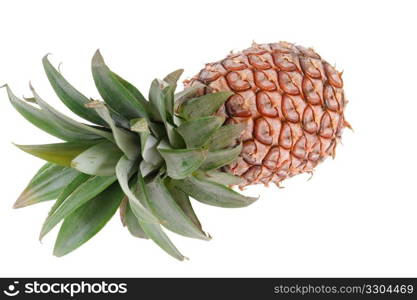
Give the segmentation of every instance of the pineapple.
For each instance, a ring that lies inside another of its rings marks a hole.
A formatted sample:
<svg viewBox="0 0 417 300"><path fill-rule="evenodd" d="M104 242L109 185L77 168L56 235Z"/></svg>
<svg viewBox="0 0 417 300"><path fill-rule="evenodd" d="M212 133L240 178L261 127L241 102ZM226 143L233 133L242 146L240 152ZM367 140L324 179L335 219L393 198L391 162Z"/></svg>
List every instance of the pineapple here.
<svg viewBox="0 0 417 300"><path fill-rule="evenodd" d="M324 60L313 50L285 42L267 44L259 44L253 43L252 47L237 53L231 53L223 60L208 64L193 79L184 82L187 88L200 84L206 85L198 92L203 95L221 91L230 91L234 93L216 114L225 117L228 124L244 123L246 127L240 138L242 142L242 153L235 162L223 169L228 172L244 179L242 186L252 184L273 182L279 186L283 179L305 172L312 173L317 164L329 156L335 156L336 146L341 137L343 129L350 126L345 120L343 112L346 104L343 88L342 74L336 71L334 67Z"/></svg>
<svg viewBox="0 0 417 300"><path fill-rule="evenodd" d="M42 99L30 84L33 97L20 99L6 86L9 99L14 108L33 125L64 141L57 143L38 145L16 145L22 150L46 161L21 194L13 207L19 208L50 200L55 200L41 228L40 239L62 222L54 247L54 255L60 256L66 255L79 247L95 235L119 209L122 223L134 237L152 240L167 253L177 259L184 260L185 256L178 250L165 233L165 229L187 237L205 240L212 239L203 229L193 209L190 198L209 205L229 208L246 207L258 199L245 196L232 189L234 185L244 186L252 184L273 182L277 184L286 178L302 172L311 172L317 163L333 153L342 130L347 124L343 118L344 100L341 75L312 51L286 43L257 45L238 54L231 54L223 61L207 65L197 76L187 82L184 91L174 93L183 70L173 71L162 80L156 79L151 84L148 99L130 83L109 69L98 50L92 60L92 72L95 84L103 100L89 99L73 87L49 61L46 55L42 61L47 76L58 97L69 109L90 123L82 123L65 116Z"/></svg>

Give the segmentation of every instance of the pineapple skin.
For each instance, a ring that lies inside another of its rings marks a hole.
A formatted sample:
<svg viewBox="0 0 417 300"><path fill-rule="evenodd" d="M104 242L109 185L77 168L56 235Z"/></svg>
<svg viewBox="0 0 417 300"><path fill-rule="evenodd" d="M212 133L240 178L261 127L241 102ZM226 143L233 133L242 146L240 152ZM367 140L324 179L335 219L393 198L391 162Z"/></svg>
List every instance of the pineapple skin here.
<svg viewBox="0 0 417 300"><path fill-rule="evenodd" d="M336 147L341 138L344 127L350 127L344 116L344 110L347 102L344 95L342 75L330 64L324 60L312 49L285 42L265 44L254 44L249 48L237 53L230 53L225 59L209 64L190 80L184 82L186 88L202 82L206 88L200 90L200 95L222 91L231 91L235 93L216 113L227 117L227 123L245 122L247 126L241 137L243 148L238 160L223 169L246 180L243 186L261 183L266 185L271 182L279 186L284 179L306 172L312 173L315 167L329 156L335 157Z"/></svg>

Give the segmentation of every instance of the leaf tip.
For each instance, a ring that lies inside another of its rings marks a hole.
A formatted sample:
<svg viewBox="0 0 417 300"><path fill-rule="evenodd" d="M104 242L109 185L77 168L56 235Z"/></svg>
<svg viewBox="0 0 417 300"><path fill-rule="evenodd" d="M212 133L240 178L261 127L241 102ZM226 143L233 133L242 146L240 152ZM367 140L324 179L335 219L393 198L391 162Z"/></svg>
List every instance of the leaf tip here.
<svg viewBox="0 0 417 300"><path fill-rule="evenodd" d="M93 57L92 62L92 66L100 66L104 65L104 60L102 55L100 51L100 49L97 49L94 54Z"/></svg>
<svg viewBox="0 0 417 300"><path fill-rule="evenodd" d="M29 87L32 93L35 97L35 98L38 97L38 96L35 89L32 84L32 81L29 81Z"/></svg>
<svg viewBox="0 0 417 300"><path fill-rule="evenodd" d="M50 52L47 53L43 56L42 61L43 63L48 62L49 62L48 57L49 56L53 54Z"/></svg>
<svg viewBox="0 0 417 300"><path fill-rule="evenodd" d="M22 200L20 198L13 204L12 208L15 209L21 208L25 206L22 204Z"/></svg>
<svg viewBox="0 0 417 300"><path fill-rule="evenodd" d="M258 199L259 201L260 196L255 196L257 197L246 197L247 199L247 204L250 205L257 201Z"/></svg>
<svg viewBox="0 0 417 300"><path fill-rule="evenodd" d="M59 258L65 256L63 255L67 254L58 249L54 249L53 251L53 255Z"/></svg>
<svg viewBox="0 0 417 300"><path fill-rule="evenodd" d="M15 209L22 208L27 206L31 204L31 201L28 201L28 200L31 196L30 190L25 189L20 195L16 201L13 205L12 208Z"/></svg>
<svg viewBox="0 0 417 300"><path fill-rule="evenodd" d="M205 239L204 240L208 241L212 240L212 236L207 232L204 232Z"/></svg>
<svg viewBox="0 0 417 300"><path fill-rule="evenodd" d="M11 144L18 148L19 148L19 149L24 151L24 146L19 144L17 144L13 142L11 142Z"/></svg>

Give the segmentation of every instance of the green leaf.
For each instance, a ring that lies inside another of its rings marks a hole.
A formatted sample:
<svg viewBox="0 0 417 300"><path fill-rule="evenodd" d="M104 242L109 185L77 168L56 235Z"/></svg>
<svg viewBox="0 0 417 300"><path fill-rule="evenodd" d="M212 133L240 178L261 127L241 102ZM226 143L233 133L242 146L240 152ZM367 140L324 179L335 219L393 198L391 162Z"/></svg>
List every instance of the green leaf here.
<svg viewBox="0 0 417 300"><path fill-rule="evenodd" d="M116 182L113 185L86 203L81 206L65 219L60 229L54 248L54 255L60 257L66 255L79 247L90 239L100 231L116 212L124 195L120 187Z"/></svg>
<svg viewBox="0 0 417 300"><path fill-rule="evenodd" d="M130 130L139 133L150 133L148 121L144 118L136 118L131 120L130 121Z"/></svg>
<svg viewBox="0 0 417 300"><path fill-rule="evenodd" d="M51 163L48 162L39 170L18 198L13 207L16 208L21 208L30 205L45 201L56 199L59 195L62 189L74 178L80 173L78 171Z"/></svg>
<svg viewBox="0 0 417 300"><path fill-rule="evenodd" d="M230 208L244 207L250 205L259 198L257 198L244 196L229 188L221 184L210 181L192 176L184 180L178 181L174 181L176 186L181 190L195 199L203 203L215 206Z"/></svg>
<svg viewBox="0 0 417 300"><path fill-rule="evenodd" d="M68 197L82 184L92 177L92 176L82 173L77 173L79 174L63 188L57 199L54 204L51 208L48 214L48 217L55 213L55 212L67 198Z"/></svg>
<svg viewBox="0 0 417 300"><path fill-rule="evenodd" d="M149 199L149 205L159 219L162 225L168 229L178 234L188 237L206 240L210 238L203 232L202 232L182 210L175 201L160 178L157 178L146 185Z"/></svg>
<svg viewBox="0 0 417 300"><path fill-rule="evenodd" d="M129 119L140 117L148 118L147 109L132 93L132 89L125 88L126 81L121 82L119 77L114 74L106 65L98 49L92 58L92 73L97 89L104 100L112 109Z"/></svg>
<svg viewBox="0 0 417 300"><path fill-rule="evenodd" d="M179 79L183 73L185 71L182 69L178 69L168 74L163 80L164 81L170 85L172 86L176 86Z"/></svg>
<svg viewBox="0 0 417 300"><path fill-rule="evenodd" d="M129 202L134 213L141 221L149 223L158 223L157 219L149 210L145 208L130 189L128 183L130 175L134 171L135 167L135 162L130 160L126 156L122 156L119 161L116 167L116 173L119 183L125 194L129 198Z"/></svg>
<svg viewBox="0 0 417 300"><path fill-rule="evenodd" d="M170 145L174 148L177 149L184 148L185 146L184 140L183 139L174 126L167 122L165 124L166 131Z"/></svg>
<svg viewBox="0 0 417 300"><path fill-rule="evenodd" d="M236 139L238 139L243 131L247 125L244 123L238 123L232 124L225 125L215 132L208 143L209 150L218 150L227 147L236 143Z"/></svg>
<svg viewBox="0 0 417 300"><path fill-rule="evenodd" d="M198 148L204 146L206 143L215 132L215 131L219 129L224 122L226 118L217 116L209 116L211 117L206 117L190 120L183 123L177 128L177 130L184 140L188 148Z"/></svg>
<svg viewBox="0 0 417 300"><path fill-rule="evenodd" d="M169 178L164 179L164 183L169 192L176 202L179 207L181 208L184 213L195 225L202 233L203 231L200 221L195 213L189 198L188 195L183 192L175 186ZM208 233L207 236L209 237Z"/></svg>
<svg viewBox="0 0 417 300"><path fill-rule="evenodd" d="M185 178L189 176L195 171L199 168L204 161L207 155L207 151L202 149L167 149L159 148L158 150L163 157L167 166L167 172L169 177L176 179L181 179Z"/></svg>
<svg viewBox="0 0 417 300"><path fill-rule="evenodd" d="M141 140L141 153L142 157L145 161L149 163L157 166L161 164L163 160L162 156L160 154L157 150L157 146L160 142L151 135L147 133L142 133L140 134Z"/></svg>
<svg viewBox="0 0 417 300"><path fill-rule="evenodd" d="M49 144L37 145L15 145L20 149L28 153L45 160L59 165L70 167L71 165L71 161L80 154L96 143L101 141L98 140L94 142L70 142Z"/></svg>
<svg viewBox="0 0 417 300"><path fill-rule="evenodd" d="M173 257L181 261L185 259L185 258L178 250L165 233L162 228L160 224L152 223L146 223L142 221L140 216L132 209L138 219L139 223L148 237L154 241L157 245L167 253ZM142 205L148 209L151 209L149 205L150 200L148 192L144 181L141 174L138 172L138 180L137 187L133 190L135 191L135 195Z"/></svg>
<svg viewBox="0 0 417 300"><path fill-rule="evenodd" d="M95 197L107 188L116 181L116 177L114 176L103 177L99 176L95 176L90 178L80 185L64 200L57 206L47 218L44 223L40 235L40 240L62 220L74 212L78 208Z"/></svg>
<svg viewBox="0 0 417 300"><path fill-rule="evenodd" d="M140 171L143 175L145 177L156 170L160 169L160 166L154 165L149 163L144 160L143 159L140 163L139 168Z"/></svg>
<svg viewBox="0 0 417 300"><path fill-rule="evenodd" d="M162 249L167 253L173 257L181 261L182 261L187 258L181 254L169 238L164 232L160 224L154 224L141 222L139 221L143 229L147 236L151 239Z"/></svg>
<svg viewBox="0 0 417 300"><path fill-rule="evenodd" d="M4 87L6 87L9 99L14 108L27 120L40 129L60 139L67 141L73 141L78 139L77 135L72 132L61 127L57 125L54 121L47 117L45 113L41 110L31 105L20 99L15 96L7 85Z"/></svg>
<svg viewBox="0 0 417 300"><path fill-rule="evenodd" d="M209 171L201 172L201 171L194 173L194 176L210 181L224 185L238 185L244 182L244 180L240 177L224 172L220 171L216 171L212 170L214 171Z"/></svg>
<svg viewBox="0 0 417 300"><path fill-rule="evenodd" d="M152 109L153 119L164 122L164 123L173 121L174 99L174 94L176 86L172 86L170 85L166 86L166 83L157 79L152 82L150 89L149 94L150 105Z"/></svg>
<svg viewBox="0 0 417 300"><path fill-rule="evenodd" d="M164 94L165 104L168 120L168 121L172 123L173 122L174 106L174 94L176 86L168 86L168 87L164 89Z"/></svg>
<svg viewBox="0 0 417 300"><path fill-rule="evenodd" d="M185 101L179 106L178 111L179 115L184 118L188 120L213 115L226 101L230 96L235 93L227 91L223 92L212 93Z"/></svg>
<svg viewBox="0 0 417 300"><path fill-rule="evenodd" d="M191 98L196 97L200 90L205 88L207 86L199 82L194 82L193 86L185 88L184 90L175 94L174 99L175 103L174 104L174 110L177 114L178 113L179 107L187 100Z"/></svg>
<svg viewBox="0 0 417 300"><path fill-rule="evenodd" d="M173 117L173 124L177 126L177 127L181 125L184 121L184 119L183 119L179 116L176 114L174 114Z"/></svg>
<svg viewBox="0 0 417 300"><path fill-rule="evenodd" d="M159 121L166 122L167 118L167 115L165 107L165 102L163 90L164 88L163 83L158 80L159 79L154 79L151 84L151 86L149 92L149 102L153 112L153 119L155 119L155 121Z"/></svg>
<svg viewBox="0 0 417 300"><path fill-rule="evenodd" d="M114 136L115 141L117 145L129 159L133 159L137 158L140 150L139 145L139 138L137 135L122 128L117 127L115 122L111 116L109 111L103 102L99 101L91 101L88 106L95 109L100 116L107 122L111 129Z"/></svg>
<svg viewBox="0 0 417 300"><path fill-rule="evenodd" d="M56 125L61 127L73 133L77 140L88 140L101 138L103 137L109 140L113 141L113 137L111 133L107 131L92 127L78 122L64 115L56 110L51 106L41 99L32 86L30 85L31 90L37 103L41 108L44 112L46 117L53 121Z"/></svg>
<svg viewBox="0 0 417 300"><path fill-rule="evenodd" d="M32 178L30 181L30 183L34 182L36 180L40 177L41 177L43 172L57 165L56 165L52 163L48 162L43 165L42 166L36 173ZM66 167L59 166L57 167L61 170L65 168Z"/></svg>
<svg viewBox="0 0 417 300"><path fill-rule="evenodd" d="M239 144L239 145L233 148L224 149L220 150L212 151L208 152L207 158L201 166L200 169L203 170L213 170L229 164L236 160L239 155L241 152L242 148L242 144Z"/></svg>
<svg viewBox="0 0 417 300"><path fill-rule="evenodd" d="M149 122L149 127L152 133L156 138L160 139L166 136L166 133L165 124L164 124L157 122Z"/></svg>
<svg viewBox="0 0 417 300"><path fill-rule="evenodd" d="M127 197L125 197L122 201L121 205L120 206L120 215L124 226L127 226L128 230L130 233L132 235L139 238L148 239L148 238L146 234L143 230L137 218L134 214L131 208Z"/></svg>
<svg viewBox="0 0 417 300"><path fill-rule="evenodd" d="M108 141L104 141L89 148L73 159L71 163L71 167L80 171L84 173L92 175L105 176L110 176L115 174L115 168L118 161L123 154L115 144Z"/></svg>
<svg viewBox="0 0 417 300"><path fill-rule="evenodd" d="M27 102L33 103L36 104L36 99L33 97L27 97L23 96L23 99Z"/></svg>
<svg viewBox="0 0 417 300"><path fill-rule="evenodd" d="M149 103L142 94L136 87L126 80L124 79L120 76L113 72L112 73L114 77L131 93L140 104L142 108L141 109L145 110L147 116L149 113Z"/></svg>
<svg viewBox="0 0 417 300"><path fill-rule="evenodd" d="M66 106L72 111L76 114L85 119L93 123L104 126L107 126L107 123L101 119L95 111L88 108L84 106L89 102L89 99L82 94L71 85L53 66L48 59L48 55L45 55L42 61L43 63L44 69L51 85L55 91L57 95Z"/></svg>

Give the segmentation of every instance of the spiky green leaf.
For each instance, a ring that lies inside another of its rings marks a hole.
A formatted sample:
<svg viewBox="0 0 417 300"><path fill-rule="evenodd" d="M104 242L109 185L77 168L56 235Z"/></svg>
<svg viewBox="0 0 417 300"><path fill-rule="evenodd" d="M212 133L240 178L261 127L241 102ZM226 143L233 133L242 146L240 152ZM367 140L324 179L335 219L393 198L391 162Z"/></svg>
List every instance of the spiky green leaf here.
<svg viewBox="0 0 417 300"><path fill-rule="evenodd" d="M164 94L165 105L167 114L168 121L172 123L173 122L174 106L174 94L176 87L177 86L167 86L169 87L165 88L163 92Z"/></svg>
<svg viewBox="0 0 417 300"><path fill-rule="evenodd" d="M106 65L100 52L97 50L92 59L92 72L96 87L106 103L114 110L129 119L140 117L148 118L147 109L132 93L125 85L127 83L120 81L120 77L116 77L112 71Z"/></svg>
<svg viewBox="0 0 417 300"><path fill-rule="evenodd" d="M202 178L206 180L210 181L224 185L238 185L244 182L244 181L241 177L230 174L225 172L212 170L213 171L199 171L193 174L198 178Z"/></svg>
<svg viewBox="0 0 417 300"><path fill-rule="evenodd" d="M73 169L53 164L48 162L39 170L18 198L13 207L16 208L21 208L30 205L45 201L56 199L64 187L80 173Z"/></svg>
<svg viewBox="0 0 417 300"><path fill-rule="evenodd" d="M178 234L188 237L206 240L209 239L207 235L198 228L186 214L182 210L178 205L160 178L157 178L146 185L149 197L149 205L159 219L162 225L168 229Z"/></svg>
<svg viewBox="0 0 417 300"><path fill-rule="evenodd" d="M141 173L142 173L144 177L145 177L151 173L157 170L160 170L160 166L149 163L144 160L140 162L139 169Z"/></svg>
<svg viewBox="0 0 417 300"><path fill-rule="evenodd" d="M88 179L92 178L92 176L82 173L77 173L79 174L64 187L51 208L48 214L48 217L55 213L55 212L67 198L68 197L81 185L87 181Z"/></svg>
<svg viewBox="0 0 417 300"><path fill-rule="evenodd" d="M154 120L159 121L166 122L167 118L167 114L165 104L165 100L163 90L165 87L161 81L157 79L154 79L151 84L151 86L149 92L149 101L151 108L152 106L153 118Z"/></svg>
<svg viewBox="0 0 417 300"><path fill-rule="evenodd" d="M183 90L175 94L174 99L174 110L177 114L179 110L179 108L186 100L197 97L198 92L203 89L207 86L199 82L195 82L192 87L187 87Z"/></svg>
<svg viewBox="0 0 417 300"><path fill-rule="evenodd" d="M190 219L201 232L203 232L203 230L200 222L193 208L190 200L187 194L186 194L175 186L169 178L164 179L164 183L169 192L177 204L182 210L186 216Z"/></svg>
<svg viewBox="0 0 417 300"><path fill-rule="evenodd" d="M141 221L141 218L135 211L132 206L132 210L138 219L139 223L148 237L154 241L157 245L167 253L173 257L181 261L185 259L185 258L179 251L165 233L159 223L148 223ZM149 204L150 200L149 194L142 176L139 172L138 175L138 182L136 188L134 188L135 195L142 205L148 209L151 209Z"/></svg>
<svg viewBox="0 0 417 300"><path fill-rule="evenodd" d="M233 148L224 149L213 151L208 152L207 158L201 166L201 170L213 170L229 164L236 160L239 155L241 152L242 148L242 144L239 144L239 145Z"/></svg>
<svg viewBox="0 0 417 300"><path fill-rule="evenodd" d="M71 180L62 190L55 202L52 206L50 210L49 209L48 217L55 213L55 212L68 197L81 185L93 176L82 173L78 173L78 175Z"/></svg>
<svg viewBox="0 0 417 300"><path fill-rule="evenodd" d="M215 206L230 208L244 207L249 205L256 201L258 198L244 196L229 188L221 184L206 180L202 178L192 176L188 178L180 181L174 181L176 186L183 191L195 199L203 203Z"/></svg>
<svg viewBox="0 0 417 300"><path fill-rule="evenodd" d="M203 117L210 116L214 114L226 101L230 96L234 94L233 92L226 91L224 92L220 92L212 93L185 101L179 106L178 111L179 115L184 118L188 120Z"/></svg>
<svg viewBox="0 0 417 300"><path fill-rule="evenodd" d="M44 236L60 222L74 212L75 210L95 197L107 188L116 181L116 176L109 176L103 177L99 176L95 176L88 179L80 185L66 198L53 211L47 218L44 223L40 235L40 239Z"/></svg>
<svg viewBox="0 0 417 300"><path fill-rule="evenodd" d="M54 248L54 255L60 257L69 253L76 249L86 242L99 232L111 218L115 213L124 195L120 187L117 183L115 183L98 195L86 203L81 206L65 219L60 229Z"/></svg>
<svg viewBox="0 0 417 300"><path fill-rule="evenodd" d="M86 150L73 159L71 163L71 167L80 171L84 173L92 175L105 176L110 176L115 174L115 169L116 165L120 158L123 154L118 147L113 143L108 141L104 141L91 147Z"/></svg>
<svg viewBox="0 0 417 300"><path fill-rule="evenodd" d="M56 165L52 163L48 162L44 164L43 164L41 168L37 171L30 181L30 183L34 182L36 180L40 177L42 176L43 172L57 165ZM58 166L60 170L64 169L66 167Z"/></svg>
<svg viewBox="0 0 417 300"><path fill-rule="evenodd" d="M112 71L113 76L131 93L140 104L141 108L146 111L146 115L150 114L149 113L149 103L142 94L136 87L126 80L117 74L113 72Z"/></svg>
<svg viewBox="0 0 417 300"><path fill-rule="evenodd" d="M211 116L195 119L190 120L183 123L177 128L177 130L184 140L188 148L198 148L204 146L210 138L221 126L224 123L225 119L224 117L216 116Z"/></svg>
<svg viewBox="0 0 417 300"><path fill-rule="evenodd" d="M73 133L78 140L89 140L94 139L105 138L111 141L115 140L110 132L97 128L84 124L78 122L66 116L58 111L48 104L39 96L31 85L30 86L31 90L37 103L41 108L44 112L46 117L54 122L56 125L61 127Z"/></svg>
<svg viewBox="0 0 417 300"><path fill-rule="evenodd" d="M57 125L52 119L48 118L46 114L40 109L29 104L15 96L12 92L10 88L6 84L5 88L6 87L9 99L14 108L27 120L40 129L60 139L67 141L75 141L79 138L77 135L70 131Z"/></svg>
<svg viewBox="0 0 417 300"><path fill-rule="evenodd" d="M150 133L149 125L148 121L144 118L137 118L130 120L130 130L139 133Z"/></svg>
<svg viewBox="0 0 417 300"><path fill-rule="evenodd" d="M130 206L129 201L127 197L124 197L120 206L120 215L122 222L123 226L126 226L131 235L132 235L139 238L148 239L147 235L146 234L143 230L137 218L134 214Z"/></svg>
<svg viewBox="0 0 417 300"><path fill-rule="evenodd" d="M133 159L137 158L140 150L139 145L139 136L122 128L117 127L116 124L111 115L110 112L103 102L97 101L91 101L88 106L95 109L102 119L103 119L107 122L111 129L114 137L114 139L117 145L129 159Z"/></svg>
<svg viewBox="0 0 417 300"><path fill-rule="evenodd" d="M76 114L85 119L93 123L104 126L107 126L107 123L99 117L97 113L93 110L89 109L85 106L90 100L82 94L71 85L53 66L48 59L48 55L45 55L42 61L43 63L44 69L51 85L55 91L57 95L66 106L72 111Z"/></svg>
<svg viewBox="0 0 417 300"><path fill-rule="evenodd" d="M211 151L222 149L226 147L230 146L236 143L236 139L242 134L247 125L246 123L237 123L235 124L229 124L223 126L213 134L209 141L207 145Z"/></svg>
<svg viewBox="0 0 417 300"><path fill-rule="evenodd" d="M45 160L59 165L64 166L71 167L71 161L80 154L98 142L101 142L101 139L93 142L70 142L49 144L35 145L15 145L20 149L28 153Z"/></svg>
<svg viewBox="0 0 417 300"><path fill-rule="evenodd" d="M139 200L135 195L130 189L129 184L128 184L130 176L134 171L136 166L134 161L129 160L126 156L122 156L116 166L116 173L119 183L125 194L129 198L129 202L134 213L141 221L149 223L158 223L157 219L148 209L143 206Z"/></svg>
<svg viewBox="0 0 417 300"><path fill-rule="evenodd" d="M164 159L167 167L167 172L169 177L176 179L181 179L185 178L189 176L195 171L199 168L204 161L207 155L207 151L203 149L173 149L159 148L158 150Z"/></svg>
<svg viewBox="0 0 417 300"><path fill-rule="evenodd" d="M157 145L160 142L151 135L146 133L142 133L140 134L141 140L141 153L142 157L145 161L149 163L157 166L161 164L163 159L159 152L157 150Z"/></svg>
<svg viewBox="0 0 417 300"><path fill-rule="evenodd" d="M178 69L168 74L163 80L164 81L170 85L172 86L176 86L179 79L183 73L185 71L182 69Z"/></svg>
<svg viewBox="0 0 417 300"><path fill-rule="evenodd" d="M183 148L185 147L185 143L183 139L174 126L167 122L165 124L166 131L170 145L174 148L177 149Z"/></svg>

